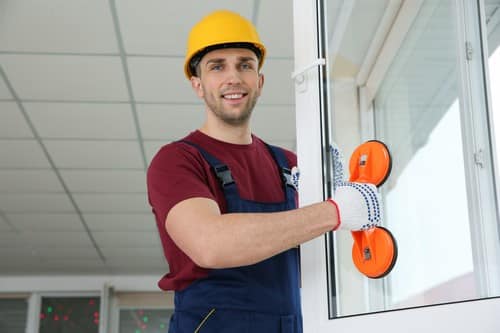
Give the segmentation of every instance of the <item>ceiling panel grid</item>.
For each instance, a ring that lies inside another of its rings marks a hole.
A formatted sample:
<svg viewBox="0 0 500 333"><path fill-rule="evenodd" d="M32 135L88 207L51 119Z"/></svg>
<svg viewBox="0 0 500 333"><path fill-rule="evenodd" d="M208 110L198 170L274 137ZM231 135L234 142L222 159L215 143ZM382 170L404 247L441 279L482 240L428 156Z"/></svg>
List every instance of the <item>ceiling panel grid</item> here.
<svg viewBox="0 0 500 333"><path fill-rule="evenodd" d="M0 253L12 255L0 255L0 274L70 273L75 274L145 274L167 271L153 215L147 200L146 185L146 167L160 147L183 136L202 125L205 111L202 101L195 96L182 71L187 34L191 25L212 10L224 8L236 11L256 23L268 50L264 71L266 83L254 123L255 133L272 142L294 150L295 133L293 83L289 76L293 69L292 18L292 2L285 0L267 2L256 0L179 1L85 0L41 2L37 0L0 0L0 157ZM274 122L280 122L280 132L269 125ZM276 12L280 13L280 23L276 23Z"/></svg>

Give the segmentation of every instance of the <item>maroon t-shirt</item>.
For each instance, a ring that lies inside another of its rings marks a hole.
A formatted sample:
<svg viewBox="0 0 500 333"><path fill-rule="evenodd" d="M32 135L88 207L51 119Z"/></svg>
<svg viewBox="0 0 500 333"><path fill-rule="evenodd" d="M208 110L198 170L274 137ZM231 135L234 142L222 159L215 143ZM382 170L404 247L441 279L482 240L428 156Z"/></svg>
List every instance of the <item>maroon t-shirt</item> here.
<svg viewBox="0 0 500 333"><path fill-rule="evenodd" d="M224 196L219 182L212 171L210 166L201 155L196 148L182 142L173 142L162 147L152 160L147 173L147 180L149 201L155 216L164 253L171 271L161 279L158 284L162 290L182 290L194 281L207 275L207 270L198 266L175 244L166 231L165 221L170 209L178 203L189 198L200 197L216 200L222 213L227 212ZM262 140L253 135L251 144L245 145L232 144L216 140L196 130L183 139L198 145L220 161L228 166L235 181L241 198L254 201L271 203L284 201L284 194L280 174L276 163ZM296 156L292 151L284 150L290 168L296 166Z"/></svg>

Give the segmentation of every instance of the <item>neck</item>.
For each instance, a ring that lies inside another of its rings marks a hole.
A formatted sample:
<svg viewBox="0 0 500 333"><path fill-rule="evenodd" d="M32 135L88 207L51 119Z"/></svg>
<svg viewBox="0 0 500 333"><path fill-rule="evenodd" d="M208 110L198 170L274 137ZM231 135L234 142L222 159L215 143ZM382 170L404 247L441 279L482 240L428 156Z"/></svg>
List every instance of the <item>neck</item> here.
<svg viewBox="0 0 500 333"><path fill-rule="evenodd" d="M200 129L201 132L217 140L229 143L236 144L252 144L252 139L250 127L247 123L240 126L236 126L223 123L219 123L211 124L207 121Z"/></svg>

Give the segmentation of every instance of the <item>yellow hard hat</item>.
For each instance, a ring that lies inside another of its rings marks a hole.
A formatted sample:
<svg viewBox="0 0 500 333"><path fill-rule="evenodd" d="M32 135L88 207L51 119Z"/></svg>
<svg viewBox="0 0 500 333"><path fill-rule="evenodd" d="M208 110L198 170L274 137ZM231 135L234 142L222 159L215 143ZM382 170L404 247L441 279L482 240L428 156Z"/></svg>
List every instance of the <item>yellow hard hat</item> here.
<svg viewBox="0 0 500 333"><path fill-rule="evenodd" d="M265 58L266 50L264 46L260 40L256 29L250 21L238 14L227 10L218 10L205 17L196 24L191 30L188 40L184 68L185 75L189 80L195 73L195 68L197 64L206 53L215 49L231 47L248 48L254 51L257 55L259 59L259 69L261 68Z"/></svg>

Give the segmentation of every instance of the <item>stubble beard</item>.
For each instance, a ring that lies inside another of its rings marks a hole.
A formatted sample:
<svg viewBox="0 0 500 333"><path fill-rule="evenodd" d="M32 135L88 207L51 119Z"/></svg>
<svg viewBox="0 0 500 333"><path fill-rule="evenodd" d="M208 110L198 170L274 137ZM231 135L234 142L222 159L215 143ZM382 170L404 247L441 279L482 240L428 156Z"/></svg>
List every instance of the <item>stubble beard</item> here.
<svg viewBox="0 0 500 333"><path fill-rule="evenodd" d="M257 102L258 96L254 95L248 96L250 97L243 107L242 111L238 113L235 113L230 110L226 110L226 107L222 104L222 100L218 102L215 98L205 97L205 101L208 107L218 119L229 125L236 126L242 125L248 122L251 116L253 110Z"/></svg>

